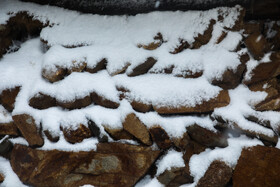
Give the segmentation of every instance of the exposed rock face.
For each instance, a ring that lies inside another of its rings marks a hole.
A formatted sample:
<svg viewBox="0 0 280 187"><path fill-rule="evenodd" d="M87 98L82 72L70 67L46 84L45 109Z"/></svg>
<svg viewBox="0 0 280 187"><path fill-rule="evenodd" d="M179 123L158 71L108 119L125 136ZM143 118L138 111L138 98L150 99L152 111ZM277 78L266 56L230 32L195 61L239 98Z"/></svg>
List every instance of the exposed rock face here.
<svg viewBox="0 0 280 187"><path fill-rule="evenodd" d="M216 108L223 107L229 104L230 100L228 93L228 91L224 90L222 90L216 98L211 99L207 101L205 101L201 104L197 105L194 107L189 107L183 106L175 108L173 107L154 106L153 105L154 110L158 112L160 114L167 114L186 113L204 113L213 111L215 107Z"/></svg>
<svg viewBox="0 0 280 187"><path fill-rule="evenodd" d="M141 142L146 145L152 145L152 143L148 129L146 127L139 119L135 114L132 113L127 115L123 123L123 128L135 137Z"/></svg>
<svg viewBox="0 0 280 187"><path fill-rule="evenodd" d="M183 184L193 183L193 177L191 176L186 168L171 168L170 170L166 170L160 175L156 178L160 181L159 182L167 186L179 186Z"/></svg>
<svg viewBox="0 0 280 187"><path fill-rule="evenodd" d="M20 131L24 138L26 139L30 146L42 146L44 143L44 141L42 137L41 138L41 134L37 128L35 121L32 116L31 116L27 114L22 114L18 115L12 116L15 124Z"/></svg>
<svg viewBox="0 0 280 187"><path fill-rule="evenodd" d="M153 141L157 144L160 149L167 149L171 147L172 145L172 143L168 135L162 127L159 126L155 126L151 128L150 127L149 131L152 137Z"/></svg>
<svg viewBox="0 0 280 187"><path fill-rule="evenodd" d="M227 184L230 180L232 176L232 169L225 163L221 161L217 161L217 160L211 163L211 164L204 175L198 182L197 187L220 187L226 186Z"/></svg>
<svg viewBox="0 0 280 187"><path fill-rule="evenodd" d="M33 107L33 108L40 109L45 109L56 106L56 99L50 96L40 93L37 94L29 100L29 105Z"/></svg>
<svg viewBox="0 0 280 187"><path fill-rule="evenodd" d="M42 74L43 78L44 78L50 82L52 82L50 83L56 82L63 79L67 72L66 69L60 68L61 67L56 67L56 68L52 70L50 69L44 69L42 70Z"/></svg>
<svg viewBox="0 0 280 187"><path fill-rule="evenodd" d="M233 177L233 186L236 187L250 186L255 187L262 187L260 186L273 187L278 186L280 182L279 174L280 168L280 160L278 159L280 156L280 150L276 148L260 146L256 146L251 148L245 149L242 152L235 169Z"/></svg>
<svg viewBox="0 0 280 187"><path fill-rule="evenodd" d="M22 145L15 145L11 157L11 164L13 169L22 181L27 184L35 186L80 186L86 184L90 184L96 186L133 186L147 171L151 165L159 155L160 151L153 151L152 149L139 146L129 145L117 143L108 143L106 144L99 144L96 152L66 152L54 150L48 151L35 150Z"/></svg>
<svg viewBox="0 0 280 187"><path fill-rule="evenodd" d="M14 123L15 122L11 122L7 123L0 123L0 135L7 135L18 136L19 134L19 133L18 129Z"/></svg>
<svg viewBox="0 0 280 187"><path fill-rule="evenodd" d="M198 142L203 145L211 147L225 147L228 145L226 137L219 132L214 132L199 126L195 124L196 125L194 125L187 127L187 131L191 138L197 142Z"/></svg>
<svg viewBox="0 0 280 187"><path fill-rule="evenodd" d="M82 142L84 139L92 137L92 134L89 128L82 124L80 124L78 128L74 130L70 129L71 128L67 129L63 129L63 133L66 140L71 143L75 143Z"/></svg>
<svg viewBox="0 0 280 187"><path fill-rule="evenodd" d="M145 62L137 66L133 69L131 73L128 74L128 76L136 76L147 73L149 70L150 69L152 68L157 61L157 60L152 57L149 57Z"/></svg>
<svg viewBox="0 0 280 187"><path fill-rule="evenodd" d="M14 104L17 96L20 90L20 87L16 87L12 89L3 90L1 94L0 95L0 102L5 108L7 110L10 112L12 112L14 108Z"/></svg>
<svg viewBox="0 0 280 187"><path fill-rule="evenodd" d="M43 131L46 136L48 139L49 140L52 142L58 142L59 140L59 136L54 134L48 130L45 130Z"/></svg>

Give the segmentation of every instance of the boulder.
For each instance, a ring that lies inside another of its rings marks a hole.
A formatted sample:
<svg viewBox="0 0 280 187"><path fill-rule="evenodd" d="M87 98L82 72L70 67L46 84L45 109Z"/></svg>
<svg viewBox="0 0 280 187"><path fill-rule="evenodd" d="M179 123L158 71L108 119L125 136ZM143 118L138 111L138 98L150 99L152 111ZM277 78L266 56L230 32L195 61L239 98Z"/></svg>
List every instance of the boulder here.
<svg viewBox="0 0 280 187"><path fill-rule="evenodd" d="M256 187L264 187L262 186L270 187L274 187L279 186L280 182L280 177L279 179L280 171L280 150L276 148L270 147L259 146L255 146L250 148L244 149L243 150L234 171L233 178L233 187L241 187L245 186Z"/></svg>
<svg viewBox="0 0 280 187"><path fill-rule="evenodd" d="M106 69L107 61L107 59L103 58L105 59L103 59L97 63L94 67L91 67L87 66L85 70L86 71L90 73L97 73L98 71Z"/></svg>
<svg viewBox="0 0 280 187"><path fill-rule="evenodd" d="M268 49L268 44L264 36L259 32L255 32L251 34L245 39L245 44L251 54L254 58L254 59L259 60L263 57L265 53Z"/></svg>
<svg viewBox="0 0 280 187"><path fill-rule="evenodd" d="M161 151L155 151L150 148L139 146L116 143L102 143L97 145L97 150L88 152L67 152L56 150L47 151L32 149L26 146L20 145L15 145L11 157L11 165L14 171L23 183L34 186L44 186L48 187L57 186L65 186L69 187L80 186L87 184L103 187L104 186L132 186L142 177L143 177L159 155Z"/></svg>
<svg viewBox="0 0 280 187"><path fill-rule="evenodd" d="M98 94L94 92L92 92L90 96L91 96L91 100L95 103L93 104L99 105L104 107L109 108L115 109L119 107L119 103L116 102L106 98L105 97Z"/></svg>
<svg viewBox="0 0 280 187"><path fill-rule="evenodd" d="M158 126L154 126L150 128L149 131L152 137L152 139L157 145L160 149L167 149L171 147L172 145L172 143L169 137L169 136L162 127Z"/></svg>
<svg viewBox="0 0 280 187"><path fill-rule="evenodd" d="M20 135L19 131L17 127L14 123L15 122L10 122L6 123L0 123L0 136L3 135L18 136Z"/></svg>
<svg viewBox="0 0 280 187"><path fill-rule="evenodd" d="M14 108L14 104L17 96L20 90L20 87L15 87L15 88L3 90L0 94L0 102L3 106L4 108L10 112L12 112Z"/></svg>
<svg viewBox="0 0 280 187"><path fill-rule="evenodd" d="M175 108L174 107L166 106L153 106L154 110L160 114L170 114L189 113L204 113L211 112L216 108L227 106L230 102L230 98L227 90L222 90L217 97L211 99L207 101L203 101L202 103L197 105L193 107L183 106L179 106Z"/></svg>
<svg viewBox="0 0 280 187"><path fill-rule="evenodd" d="M77 129L67 128L63 128L63 132L65 140L69 142L70 143L78 143L83 141L84 139L92 137L92 134L89 128L82 124L80 124Z"/></svg>
<svg viewBox="0 0 280 187"><path fill-rule="evenodd" d="M75 109L79 109L89 106L92 102L91 98L88 94L88 96L86 96L82 98L76 98L75 100L69 101L61 101L57 100L57 105L63 108L65 108L71 110Z"/></svg>
<svg viewBox="0 0 280 187"><path fill-rule="evenodd" d="M132 69L132 71L130 73L126 74L130 77L141 75L147 73L154 65L157 61L157 60L152 57L149 57L145 62L140 64Z"/></svg>
<svg viewBox="0 0 280 187"><path fill-rule="evenodd" d="M56 105L56 99L50 96L39 92L39 93L32 97L29 101L29 105L34 108L39 109L46 109L51 107L55 107Z"/></svg>
<svg viewBox="0 0 280 187"><path fill-rule="evenodd" d="M200 178L196 186L197 187L223 187L227 185L232 177L232 169L227 164L222 161L214 160L208 168L206 172L202 178Z"/></svg>
<svg viewBox="0 0 280 187"><path fill-rule="evenodd" d="M224 147L228 146L227 138L221 133L218 131L219 132L214 132L200 126L195 124L188 127L187 126L187 131L190 137L195 141L203 145L210 147Z"/></svg>
<svg viewBox="0 0 280 187"><path fill-rule="evenodd" d="M152 145L152 141L148 130L147 128L134 113L129 113L131 114L128 114L123 122L123 128L128 132L134 136L136 138L142 143L146 145Z"/></svg>
<svg viewBox="0 0 280 187"><path fill-rule="evenodd" d="M23 136L27 141L29 145L30 146L35 147L42 146L44 143L44 141L39 130L38 128L37 130L37 126L33 117L27 114L18 114L20 115L15 115L12 117L14 121L15 124L20 131Z"/></svg>
<svg viewBox="0 0 280 187"><path fill-rule="evenodd" d="M188 170L184 167L180 168L173 168L166 170L161 174L157 177L158 181L166 186L170 186L175 187L185 184L191 183L193 182L193 178L190 174Z"/></svg>
<svg viewBox="0 0 280 187"><path fill-rule="evenodd" d="M67 70L63 68L59 67L55 67L54 69L49 69L43 68L42 73L42 77L46 79L47 80L52 83L55 82L59 81L63 79L67 73Z"/></svg>

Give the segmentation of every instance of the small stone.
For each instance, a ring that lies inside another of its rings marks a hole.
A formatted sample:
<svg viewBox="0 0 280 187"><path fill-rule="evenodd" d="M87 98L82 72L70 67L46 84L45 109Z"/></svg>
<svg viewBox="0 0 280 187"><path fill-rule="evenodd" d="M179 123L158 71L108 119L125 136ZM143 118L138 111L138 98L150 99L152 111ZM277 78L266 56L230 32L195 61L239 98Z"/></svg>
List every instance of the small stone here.
<svg viewBox="0 0 280 187"><path fill-rule="evenodd" d="M133 109L139 112L143 112L144 113L148 112L152 110L152 105L147 103L144 103L140 101L136 101L134 100L130 103Z"/></svg>
<svg viewBox="0 0 280 187"><path fill-rule="evenodd" d="M246 186L259 187L263 186L268 187L274 187L279 186L280 182L280 176L279 178L280 172L280 150L278 148L259 146L260 145L252 147L243 150L234 171L233 178L233 187L242 187Z"/></svg>
<svg viewBox="0 0 280 187"><path fill-rule="evenodd" d="M264 36L259 32L255 32L245 39L245 44L249 51L256 60L260 60L264 55L268 48L268 44Z"/></svg>
<svg viewBox="0 0 280 187"><path fill-rule="evenodd" d="M193 178L190 174L186 169L187 168L171 168L170 170L166 170L160 175L157 178L159 182L167 186L179 186L185 184L191 183L193 182Z"/></svg>
<svg viewBox="0 0 280 187"><path fill-rule="evenodd" d="M185 132L182 137L177 138L179 137L177 137L172 139L172 141L176 147L183 151L187 149L190 142L191 141L189 136L187 132Z"/></svg>
<svg viewBox="0 0 280 187"><path fill-rule="evenodd" d="M27 141L29 145L30 146L35 147L39 147L43 145L44 143L44 141L42 137L41 138L41 134L37 128L37 126L33 117L27 114L19 114L21 115L16 115L12 116L13 119L15 124L20 131L23 136Z"/></svg>
<svg viewBox="0 0 280 187"><path fill-rule="evenodd" d="M48 95L46 95L42 93L38 93L29 100L29 105L34 108L39 109L46 109L51 107L55 107L56 105L56 99Z"/></svg>
<svg viewBox="0 0 280 187"><path fill-rule="evenodd" d="M94 67L89 67L87 66L85 70L86 71L90 73L97 73L98 71L106 69L107 61L105 58L103 59L97 63Z"/></svg>
<svg viewBox="0 0 280 187"><path fill-rule="evenodd" d="M20 90L20 87L15 87L15 88L3 90L0 94L0 102L3 106L4 108L10 112L12 112L13 111L16 98Z"/></svg>
<svg viewBox="0 0 280 187"><path fill-rule="evenodd" d="M131 113L127 115L123 123L123 128L135 137L141 142L146 145L152 145L152 143L148 129L146 127L139 119L134 113Z"/></svg>
<svg viewBox="0 0 280 187"><path fill-rule="evenodd" d="M87 63L85 62L81 62L73 61L72 64L71 68L67 69L67 74L70 74L74 72L80 72L84 71L85 67L86 69Z"/></svg>
<svg viewBox="0 0 280 187"><path fill-rule="evenodd" d="M213 161L202 178L200 178L198 182L196 187L222 187L227 185L232 177L232 169L227 164L222 161L214 160L216 161Z"/></svg>
<svg viewBox="0 0 280 187"><path fill-rule="evenodd" d="M124 139L128 140L132 140L135 138L132 135L123 129L113 129L106 126L104 126L105 131L115 140L119 140Z"/></svg>
<svg viewBox="0 0 280 187"><path fill-rule="evenodd" d="M43 78L44 78L50 82L52 83L55 82L62 80L65 76L67 72L67 70L63 68L57 67L53 69L44 69L42 70L42 74Z"/></svg>
<svg viewBox="0 0 280 187"><path fill-rule="evenodd" d="M168 135L162 127L158 126L155 126L151 128L150 127L149 131L152 137L152 139L157 145L160 149L167 149L171 147L172 145L172 143Z"/></svg>
<svg viewBox="0 0 280 187"><path fill-rule="evenodd" d="M161 33L157 33L157 34L154 38L155 41L150 43L146 45L140 44L138 44L138 47L141 48L148 50L154 50L161 46L164 41L163 40L162 34Z"/></svg>
<svg viewBox="0 0 280 187"><path fill-rule="evenodd" d="M48 130L45 130L43 131L46 136L48 139L49 140L52 142L58 142L60 137L58 136L60 135L57 135Z"/></svg>
<svg viewBox="0 0 280 187"><path fill-rule="evenodd" d="M2 156L9 159L10 157L11 152L13 148L13 144L12 143L8 138L7 136L6 138L4 137L0 142L1 142L0 145L0 156Z"/></svg>
<svg viewBox="0 0 280 187"><path fill-rule="evenodd" d="M83 141L84 139L92 137L92 134L89 128L82 124L80 124L78 128L74 130L70 128L64 128L63 130L64 138L70 143L78 143Z"/></svg>
<svg viewBox="0 0 280 187"><path fill-rule="evenodd" d="M102 96L101 96L94 92L92 92L91 95L91 100L95 103L93 104L99 105L104 107L109 108L115 109L119 107L119 103L116 102L108 99Z"/></svg>
<svg viewBox="0 0 280 187"><path fill-rule="evenodd" d="M139 65L134 68L133 69L131 73L127 74L128 76L133 77L131 76L136 76L144 74L148 72L154 65L157 61L157 60L152 57L149 57L145 62Z"/></svg>
<svg viewBox="0 0 280 187"><path fill-rule="evenodd" d="M186 41L183 39L179 39L179 45L169 53L173 54L177 54L190 47L190 44Z"/></svg>
<svg viewBox="0 0 280 187"><path fill-rule="evenodd" d="M86 97L76 99L72 101L58 101L57 99L57 105L63 108L65 108L71 110L76 109L80 109L88 106L93 103L92 102L92 101L90 96L84 96Z"/></svg>
<svg viewBox="0 0 280 187"><path fill-rule="evenodd" d="M15 136L19 136L20 134L18 129L14 123L15 122L11 122L7 123L0 123L0 135L6 135Z"/></svg>

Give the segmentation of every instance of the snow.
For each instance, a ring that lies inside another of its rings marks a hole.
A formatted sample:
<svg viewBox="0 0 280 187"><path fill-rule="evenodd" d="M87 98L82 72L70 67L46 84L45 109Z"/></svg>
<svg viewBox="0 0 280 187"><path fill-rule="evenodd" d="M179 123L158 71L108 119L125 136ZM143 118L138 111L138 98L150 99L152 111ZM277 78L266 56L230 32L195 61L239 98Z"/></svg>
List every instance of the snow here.
<svg viewBox="0 0 280 187"><path fill-rule="evenodd" d="M0 106L0 124L3 123L8 123L12 121L12 117L10 113L1 105Z"/></svg>

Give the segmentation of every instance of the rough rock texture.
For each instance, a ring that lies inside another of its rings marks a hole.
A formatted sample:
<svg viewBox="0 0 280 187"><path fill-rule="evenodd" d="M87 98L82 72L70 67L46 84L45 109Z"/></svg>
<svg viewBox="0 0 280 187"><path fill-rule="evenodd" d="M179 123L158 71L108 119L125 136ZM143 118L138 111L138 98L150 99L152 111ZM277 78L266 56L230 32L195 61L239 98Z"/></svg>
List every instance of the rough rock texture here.
<svg viewBox="0 0 280 187"><path fill-rule="evenodd" d="M48 139L49 141L54 142L58 142L60 137L58 136L60 135L55 135L51 132L49 130L45 130L43 131L45 135Z"/></svg>
<svg viewBox="0 0 280 187"><path fill-rule="evenodd" d="M280 150L275 148L269 147L260 146L256 146L251 148L245 149L242 152L234 171L233 178L233 186L236 187L250 186L253 187L264 187L262 186L270 187L274 187L279 186L280 182L279 174L280 168Z"/></svg>
<svg viewBox="0 0 280 187"><path fill-rule="evenodd" d="M90 73L96 73L101 70L106 69L107 61L106 59L103 59L97 63L96 66L92 67L88 67L88 65L85 70L86 71Z"/></svg>
<svg viewBox="0 0 280 187"><path fill-rule="evenodd" d="M56 99L50 96L46 95L42 93L38 93L29 100L29 105L34 108L39 109L45 109L56 106Z"/></svg>
<svg viewBox="0 0 280 187"><path fill-rule="evenodd" d="M215 160L217 161L213 161L202 178L198 181L198 183L196 187L222 187L227 185L227 184L230 180L232 176L232 169L225 163L221 161Z"/></svg>
<svg viewBox="0 0 280 187"><path fill-rule="evenodd" d="M84 139L92 137L92 134L89 128L82 124L80 124L78 128L74 130L70 128L64 129L63 130L64 137L66 140L67 141L71 143L78 143L83 141Z"/></svg>
<svg viewBox="0 0 280 187"><path fill-rule="evenodd" d="M112 101L104 97L97 94L98 93L93 92L92 94L91 92L91 99L94 103L95 104L108 108L112 108L115 109L119 107L119 103Z"/></svg>
<svg viewBox="0 0 280 187"><path fill-rule="evenodd" d="M228 145L226 137L221 133L219 132L214 132L199 126L195 124L196 125L194 125L187 127L187 131L190 137L197 142L203 145L211 147L225 147Z"/></svg>
<svg viewBox="0 0 280 187"><path fill-rule="evenodd" d="M223 107L229 104L230 100L228 93L228 91L224 90L222 90L217 97L214 98L209 100L210 101L205 101L201 104L197 105L194 107L189 107L183 106L175 108L174 107L154 106L153 105L154 110L160 114L167 114L186 113L204 113L213 111L215 107L216 108Z"/></svg>
<svg viewBox="0 0 280 187"><path fill-rule="evenodd" d="M3 106L7 110L10 112L12 112L14 108L14 104L17 96L20 90L20 87L15 87L15 88L4 90L0 93L0 102Z"/></svg>
<svg viewBox="0 0 280 187"><path fill-rule="evenodd" d="M152 42L146 45L144 44L139 44L137 45L140 49L141 48L148 50L154 50L161 46L161 45L164 41L163 40L162 34L160 33L158 33L154 38L154 42Z"/></svg>
<svg viewBox="0 0 280 187"><path fill-rule="evenodd" d="M152 57L149 57L145 62L139 65L134 68L133 68L132 72L127 75L131 77L141 75L147 73L154 65L157 61L157 60Z"/></svg>
<svg viewBox="0 0 280 187"><path fill-rule="evenodd" d="M20 134L18 129L14 123L15 122L10 122L8 123L0 123L0 135L5 135L18 136Z"/></svg>
<svg viewBox="0 0 280 187"><path fill-rule="evenodd" d="M172 146L172 142L171 142L170 138L163 128L159 126L155 126L151 128L150 127L149 131L152 137L152 139L157 145L160 149L167 149L171 147Z"/></svg>
<svg viewBox="0 0 280 187"><path fill-rule="evenodd" d="M55 82L56 82L63 79L67 72L66 69L61 68L57 67L56 68L52 70L50 69L43 69L42 72L42 77L46 79L47 80L52 83Z"/></svg>
<svg viewBox="0 0 280 187"><path fill-rule="evenodd" d="M139 119L135 114L132 113L127 115L123 123L123 128L131 134L141 142L146 145L152 145L151 137L150 136L149 132L147 128Z"/></svg>
<svg viewBox="0 0 280 187"><path fill-rule="evenodd" d="M42 137L41 138L41 134L37 128L37 126L33 117L27 114L21 114L19 115L14 115L13 118L15 124L20 131L23 136L27 141L29 144L29 146L35 146L33 147L42 146L44 143L44 141Z"/></svg>
<svg viewBox="0 0 280 187"><path fill-rule="evenodd" d="M186 41L183 39L179 39L179 44L176 46L177 47L170 52L172 54L176 54L181 52L186 49L190 47L190 44Z"/></svg>
<svg viewBox="0 0 280 187"><path fill-rule="evenodd" d="M73 72L80 72L84 71L85 67L86 69L87 63L85 62L79 62L79 63L75 61L73 61L72 64L73 66L71 68L67 69L67 74L71 74Z"/></svg>
<svg viewBox="0 0 280 187"><path fill-rule="evenodd" d="M74 109L78 109L83 108L90 105L92 102L91 97L89 96L84 96L86 97L76 99L72 101L57 101L57 105L62 107L63 108L70 109L70 110Z"/></svg>
<svg viewBox="0 0 280 187"><path fill-rule="evenodd" d="M133 186L147 171L158 156L161 151L154 151L150 148L139 146L129 145L117 143L106 143L104 144L99 144L96 153L95 151L87 152L66 152L54 150L48 151L37 150L21 145L15 145L11 157L11 166L15 172L24 183L35 186L80 186L86 184L90 184L96 186Z"/></svg>
<svg viewBox="0 0 280 187"><path fill-rule="evenodd" d="M132 140L134 139L133 135L132 135L125 130L123 129L114 129L104 126L105 131L115 140L119 140L123 139Z"/></svg>
<svg viewBox="0 0 280 187"><path fill-rule="evenodd" d="M170 170L166 170L160 175L157 178L159 182L167 186L179 186L183 184L193 183L193 178L189 173L187 169L188 168L171 168Z"/></svg>
<svg viewBox="0 0 280 187"><path fill-rule="evenodd" d="M209 24L207 28L204 32L205 33L201 34L199 33L197 37L194 38L195 40L193 44L192 43L192 47L193 49L197 49L199 48L203 45L207 44L210 40L212 36L213 27L216 22L215 20L211 19Z"/></svg>
<svg viewBox="0 0 280 187"><path fill-rule="evenodd" d="M1 172L0 175L0 182L1 184L4 180L5 179L3 174Z"/></svg>
<svg viewBox="0 0 280 187"><path fill-rule="evenodd" d="M0 156L2 156L8 159L10 158L10 155L13 148L13 144L12 143L8 138L7 136L6 138L2 139L0 139L1 140L0 147Z"/></svg>
<svg viewBox="0 0 280 187"><path fill-rule="evenodd" d="M134 110L138 111L139 112L144 112L142 113L148 112L152 110L152 106L151 104L147 104L139 101L135 101L135 100L130 103Z"/></svg>

